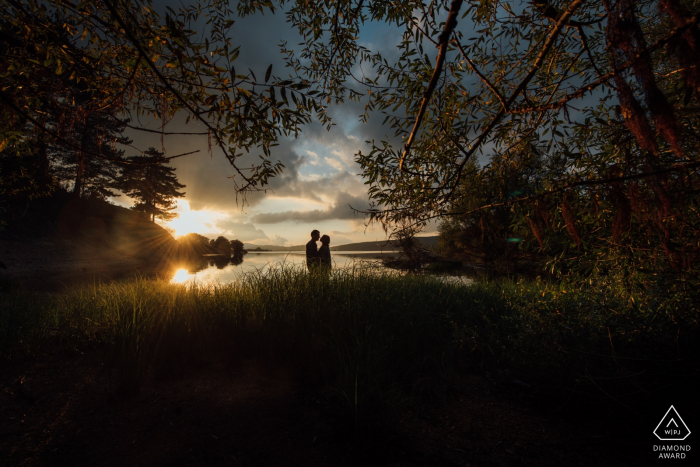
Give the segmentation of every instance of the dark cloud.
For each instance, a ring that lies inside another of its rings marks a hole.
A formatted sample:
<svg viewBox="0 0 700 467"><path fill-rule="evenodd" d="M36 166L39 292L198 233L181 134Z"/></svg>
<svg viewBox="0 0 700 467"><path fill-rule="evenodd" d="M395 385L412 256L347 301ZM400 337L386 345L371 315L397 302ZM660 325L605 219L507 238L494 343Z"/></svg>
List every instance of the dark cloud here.
<svg viewBox="0 0 700 467"><path fill-rule="evenodd" d="M368 124L359 123L359 117L364 111L364 102L357 103L349 100L340 106L329 106L328 112L338 124L328 131L317 122L305 125L297 139L283 137L272 151L271 162L280 161L284 166L282 174L272 177L262 191L248 194L246 198L247 205L254 213L256 205L272 194L277 197L303 198L318 201L333 199L336 193L343 192L358 195L366 192L366 186L358 175L360 168L354 161L354 156L359 150L367 154L372 148L365 141L391 139L392 130L381 125L384 115L372 115ZM207 138L198 136L171 136L164 139L168 156L200 149L199 154L172 160L180 182L186 185L187 199L192 210L230 211L237 208L246 210L241 197L236 195L234 179L236 172L220 151L214 147L210 157L207 148ZM297 34L287 23L282 10L275 13L258 14L238 19L231 31L232 43L241 46L241 52L234 64L243 74L250 68L260 79L269 64L273 64L273 75L286 78L284 64L278 46L280 40L287 40L290 48L300 41ZM343 164L331 164L338 172L315 179L300 175L300 169L309 162L305 146L314 144L327 148L323 153L317 150L320 160L335 159ZM397 39L392 37L391 29L373 28L366 38L368 45L381 48L383 53L393 53ZM167 126L166 131L202 131L203 125L195 123L184 125L184 117L178 117ZM160 136L141 133L133 136L139 147L160 146ZM236 160L241 169L259 163L258 155L263 151L254 151ZM166 0L157 0L156 5L162 12ZM366 206L366 202L362 201L357 205ZM321 211L337 215L332 211ZM265 31L262 37L259 31Z"/></svg>
<svg viewBox="0 0 700 467"><path fill-rule="evenodd" d="M264 213L256 215L252 219L253 222L261 224L272 224L284 222L319 222L329 220L340 220L355 219L362 218L353 209L363 210L369 207L366 197L354 196L346 192L340 192L337 197L335 202L326 210L296 211L288 211L276 213Z"/></svg>

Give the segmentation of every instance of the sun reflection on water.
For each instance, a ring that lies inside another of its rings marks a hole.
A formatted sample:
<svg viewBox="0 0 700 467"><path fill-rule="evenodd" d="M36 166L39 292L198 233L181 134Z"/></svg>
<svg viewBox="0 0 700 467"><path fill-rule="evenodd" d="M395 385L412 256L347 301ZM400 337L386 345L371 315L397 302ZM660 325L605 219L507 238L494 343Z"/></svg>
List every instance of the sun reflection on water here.
<svg viewBox="0 0 700 467"><path fill-rule="evenodd" d="M175 272L175 273L172 279L171 280L172 283L183 283L191 277L186 269L180 269Z"/></svg>

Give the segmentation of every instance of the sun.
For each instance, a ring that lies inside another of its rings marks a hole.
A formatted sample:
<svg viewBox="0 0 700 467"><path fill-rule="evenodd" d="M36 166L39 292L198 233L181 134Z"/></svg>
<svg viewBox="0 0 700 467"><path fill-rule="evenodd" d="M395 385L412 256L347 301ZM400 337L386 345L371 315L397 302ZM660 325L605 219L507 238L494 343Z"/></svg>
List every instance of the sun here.
<svg viewBox="0 0 700 467"><path fill-rule="evenodd" d="M210 211L192 211L189 204L186 200L179 200L175 211L179 216L165 224L170 228L174 230L174 236L178 237L192 233L201 233L211 229L211 224L224 215Z"/></svg>

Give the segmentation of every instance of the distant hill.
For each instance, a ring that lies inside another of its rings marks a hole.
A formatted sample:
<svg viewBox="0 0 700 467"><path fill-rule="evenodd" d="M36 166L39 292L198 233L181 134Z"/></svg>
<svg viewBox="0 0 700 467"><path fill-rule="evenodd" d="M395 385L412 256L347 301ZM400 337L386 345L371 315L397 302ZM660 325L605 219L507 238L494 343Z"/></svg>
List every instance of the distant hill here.
<svg viewBox="0 0 700 467"><path fill-rule="evenodd" d="M331 251L391 251L396 249L394 242L380 241L376 241L374 242L364 242L335 246L331 246ZM437 236L432 236L430 237L419 237L417 238L423 246L428 247L437 246Z"/></svg>
<svg viewBox="0 0 700 467"><path fill-rule="evenodd" d="M331 246L331 250L340 252L365 251L390 251L394 250L394 246L386 241L374 241L372 242L361 242L335 246ZM257 248L272 251L305 251L305 245L284 246L266 245L254 245L248 244L244 247L250 251ZM429 247L437 246L437 236L431 236L429 237L419 237L418 239L424 246Z"/></svg>

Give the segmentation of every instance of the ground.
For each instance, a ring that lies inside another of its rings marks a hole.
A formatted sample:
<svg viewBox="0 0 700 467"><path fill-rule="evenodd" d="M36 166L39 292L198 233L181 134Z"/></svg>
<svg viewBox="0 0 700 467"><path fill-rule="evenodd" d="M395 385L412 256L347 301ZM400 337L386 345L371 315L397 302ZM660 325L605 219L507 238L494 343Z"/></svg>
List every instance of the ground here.
<svg viewBox="0 0 700 467"><path fill-rule="evenodd" d="M459 375L449 396L441 398L405 398L383 435L372 441L373 446L358 449L338 425L332 405L319 388L310 387L291 370L257 360L239 361L236 365L212 362L175 379L147 380L138 396L127 398L118 397L107 373L102 368L100 350L77 351L35 356L0 366L0 457L2 465L15 466L156 466L240 465L245 466L343 466L368 465L419 466L501 466L524 465L551 466L640 466L650 459L650 448L638 438L624 435L602 420L595 422L582 414L572 417L533 406L512 391L502 392L486 375Z"/></svg>

